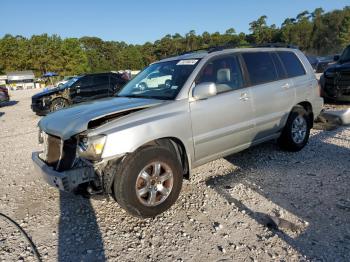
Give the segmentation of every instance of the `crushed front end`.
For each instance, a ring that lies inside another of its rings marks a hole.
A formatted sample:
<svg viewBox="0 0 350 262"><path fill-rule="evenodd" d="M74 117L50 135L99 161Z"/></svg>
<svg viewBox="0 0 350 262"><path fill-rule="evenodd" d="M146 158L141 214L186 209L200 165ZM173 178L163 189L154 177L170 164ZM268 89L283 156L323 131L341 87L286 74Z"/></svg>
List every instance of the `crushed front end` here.
<svg viewBox="0 0 350 262"><path fill-rule="evenodd" d="M350 102L350 67L348 68L339 68L335 67L329 69L325 71L324 75L323 90L323 96L326 98L338 101Z"/></svg>
<svg viewBox="0 0 350 262"><path fill-rule="evenodd" d="M39 142L43 147L43 151L32 153L32 158L36 170L44 179L47 183L63 191L73 192L77 191L86 190L91 193L94 192L103 192L102 180L103 181L102 175L98 171L98 165L96 165L92 162L79 157L79 144L78 137L73 137L64 141L58 137L50 135L40 131L39 134Z"/></svg>

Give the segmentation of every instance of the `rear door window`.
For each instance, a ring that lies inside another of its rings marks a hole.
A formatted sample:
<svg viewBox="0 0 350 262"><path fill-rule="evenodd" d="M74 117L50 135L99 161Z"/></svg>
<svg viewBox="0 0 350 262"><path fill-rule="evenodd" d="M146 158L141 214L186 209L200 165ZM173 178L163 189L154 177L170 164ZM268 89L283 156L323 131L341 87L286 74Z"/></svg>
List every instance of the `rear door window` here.
<svg viewBox="0 0 350 262"><path fill-rule="evenodd" d="M287 72L287 74L289 78L305 75L307 73L306 72L302 64L296 55L292 52L282 51L277 52L277 53L281 60Z"/></svg>
<svg viewBox="0 0 350 262"><path fill-rule="evenodd" d="M271 53L273 61L275 65L275 66L278 76L279 79L283 79L288 78L287 72L286 72L284 67L279 57L276 53Z"/></svg>
<svg viewBox="0 0 350 262"><path fill-rule="evenodd" d="M256 85L274 81L278 80L278 77L276 69L270 52L250 52L248 53L243 53L242 56L245 63L249 75L250 81L252 85Z"/></svg>

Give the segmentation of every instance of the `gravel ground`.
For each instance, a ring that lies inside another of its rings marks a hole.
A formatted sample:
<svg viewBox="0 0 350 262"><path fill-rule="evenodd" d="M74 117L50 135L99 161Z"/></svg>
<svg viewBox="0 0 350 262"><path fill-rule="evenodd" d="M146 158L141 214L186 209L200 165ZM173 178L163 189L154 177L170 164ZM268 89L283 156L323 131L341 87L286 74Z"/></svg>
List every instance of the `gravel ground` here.
<svg viewBox="0 0 350 262"><path fill-rule="evenodd" d="M307 147L299 153L282 152L274 143L267 143L226 158L212 162L194 170L191 180L185 182L179 199L170 210L153 219L142 220L129 216L112 200L101 198L86 199L82 197L60 192L48 186L34 172L31 161L31 152L38 149L36 124L40 118L30 111L30 98L37 90L13 91L10 105L0 108L0 211L15 219L33 239L44 261L253 261L347 261L350 256L350 127L340 127L332 131L312 130L312 136ZM29 245L15 227L0 218L0 261L36 261Z"/></svg>

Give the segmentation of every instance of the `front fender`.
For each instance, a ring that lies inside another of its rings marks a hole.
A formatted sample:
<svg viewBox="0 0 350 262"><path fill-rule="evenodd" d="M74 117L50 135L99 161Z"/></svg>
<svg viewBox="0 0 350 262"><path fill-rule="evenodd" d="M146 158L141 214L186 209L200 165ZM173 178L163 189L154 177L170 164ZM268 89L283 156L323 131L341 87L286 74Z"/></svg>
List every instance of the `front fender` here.
<svg viewBox="0 0 350 262"><path fill-rule="evenodd" d="M178 101L170 105L161 106L144 112L141 111L137 113L138 117L132 121L118 126L106 132L104 132L107 136L106 142L102 156L102 158L111 158L133 152L142 146L152 141L163 138L176 138L182 142L186 150L187 156L191 156L188 160L190 164L193 160L194 151L193 148L191 121L189 109L187 101ZM160 109L165 109L162 111L168 113L159 113ZM153 111L158 111L156 115Z"/></svg>

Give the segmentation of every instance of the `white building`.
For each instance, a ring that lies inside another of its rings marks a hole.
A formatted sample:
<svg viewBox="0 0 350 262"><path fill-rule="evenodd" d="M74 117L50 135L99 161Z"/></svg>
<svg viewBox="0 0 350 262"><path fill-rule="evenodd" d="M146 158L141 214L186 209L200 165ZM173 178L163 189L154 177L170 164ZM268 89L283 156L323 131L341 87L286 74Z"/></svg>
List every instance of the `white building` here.
<svg viewBox="0 0 350 262"><path fill-rule="evenodd" d="M0 75L0 86L2 86L6 85L7 77L7 75Z"/></svg>
<svg viewBox="0 0 350 262"><path fill-rule="evenodd" d="M8 87L13 90L24 89L31 89L35 88L35 84L34 81L35 77L33 71L29 70L30 71L21 71L11 72L7 73L7 79Z"/></svg>

